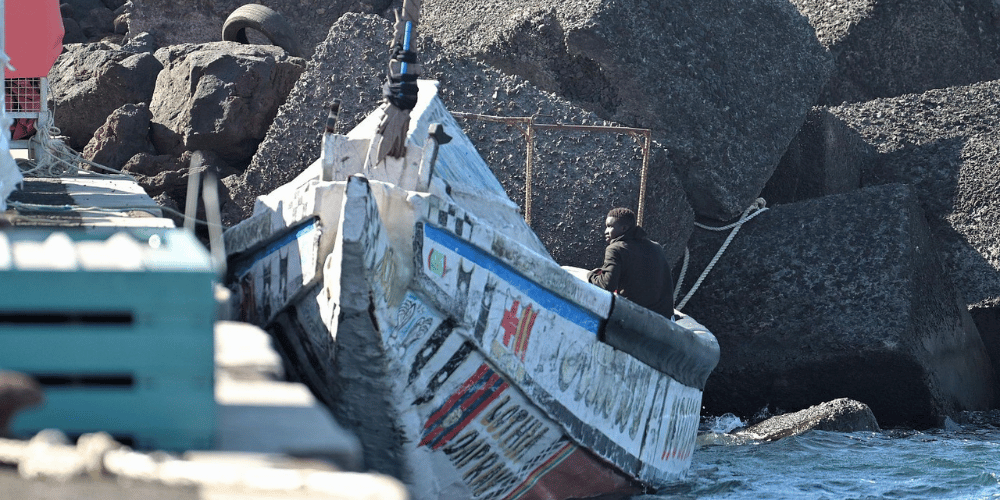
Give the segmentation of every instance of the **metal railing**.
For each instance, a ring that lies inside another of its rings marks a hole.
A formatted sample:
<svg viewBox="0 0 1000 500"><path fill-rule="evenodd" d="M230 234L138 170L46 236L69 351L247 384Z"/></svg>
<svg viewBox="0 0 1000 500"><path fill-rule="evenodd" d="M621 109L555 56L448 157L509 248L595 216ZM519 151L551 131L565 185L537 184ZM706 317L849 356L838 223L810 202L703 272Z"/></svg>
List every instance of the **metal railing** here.
<svg viewBox="0 0 1000 500"><path fill-rule="evenodd" d="M530 226L532 221L532 197L534 142L535 130L566 130L623 134L629 135L641 141L641 145L643 157L640 180L640 187L637 216L637 224L642 225L644 219L651 139L651 129L611 126L576 125L535 123L535 117L503 117L471 113L451 112L455 118L504 124L516 127L526 139L525 194L525 201L524 212L525 220Z"/></svg>

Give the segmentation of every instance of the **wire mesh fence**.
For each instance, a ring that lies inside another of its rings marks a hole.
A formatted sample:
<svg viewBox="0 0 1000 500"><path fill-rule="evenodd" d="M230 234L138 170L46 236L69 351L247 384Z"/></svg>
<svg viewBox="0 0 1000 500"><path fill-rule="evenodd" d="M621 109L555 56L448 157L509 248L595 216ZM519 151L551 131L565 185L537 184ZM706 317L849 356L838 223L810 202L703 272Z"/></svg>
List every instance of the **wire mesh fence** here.
<svg viewBox="0 0 1000 500"><path fill-rule="evenodd" d="M14 78L10 79L5 79L6 106L6 110L9 115L14 118L24 118L35 117L35 114L43 111L42 86L41 78ZM30 113L33 115L18 116L22 113Z"/></svg>

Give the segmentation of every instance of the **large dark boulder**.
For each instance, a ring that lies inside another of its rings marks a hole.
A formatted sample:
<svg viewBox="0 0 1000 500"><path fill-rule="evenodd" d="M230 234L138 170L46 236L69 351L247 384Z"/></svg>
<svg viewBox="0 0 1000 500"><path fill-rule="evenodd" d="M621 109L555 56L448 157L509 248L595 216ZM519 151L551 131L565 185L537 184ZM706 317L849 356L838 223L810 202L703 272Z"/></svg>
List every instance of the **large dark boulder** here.
<svg viewBox="0 0 1000 500"><path fill-rule="evenodd" d="M115 44L101 42L89 44L67 44L49 74L52 96L54 103L54 123L67 138L68 146L81 151L112 112L126 104L148 103L152 96L157 76L163 65L151 54L125 51Z"/></svg>
<svg viewBox="0 0 1000 500"><path fill-rule="evenodd" d="M1000 206L996 202L1000 194L1000 178L997 174L997 166L1000 162L1000 110L1000 80L964 87L956 87L830 108L830 112L841 119L877 149L880 155L877 167L863 175L862 182L866 185L902 182L913 184L936 238L940 241L946 267L970 306L1000 296L1000 216Z"/></svg>
<svg viewBox="0 0 1000 500"><path fill-rule="evenodd" d="M320 156L321 133L333 98L341 98L340 132L348 131L381 102L380 84L388 56L389 22L374 16L347 14L334 25L327 40L316 48L316 52L279 113L242 179L229 183L234 202L226 210L227 224L249 216L255 197L268 192L290 180ZM538 132L535 141L532 220L534 228L555 259L564 265L597 267L603 255L602 225L609 208L619 205L638 207L642 160L640 143L625 134L550 130ZM451 111L510 117L545 116L547 123L604 124L594 114L535 87L521 78L509 76L469 59L451 56L434 43L424 43L420 56L425 78L440 80L440 95ZM676 177L670 173L662 148L654 143L650 157L645 226L653 238L665 243L672 259L680 258L692 227L693 214ZM462 126L514 201L524 207L526 142L516 126L473 120L461 120Z"/></svg>
<svg viewBox="0 0 1000 500"><path fill-rule="evenodd" d="M150 139L150 124L152 116L146 103L128 104L111 113L104 125L99 128L83 150L83 157L95 163L120 171L126 163L135 155L141 153L155 155L156 151Z"/></svg>
<svg viewBox="0 0 1000 500"><path fill-rule="evenodd" d="M62 0L60 5L64 20L70 20L75 27L66 31L71 36L69 41L64 38L66 44L78 41L96 41L107 35L113 34L115 15L114 11L119 7L110 7L107 3L100 0ZM81 34L84 40L77 40Z"/></svg>
<svg viewBox="0 0 1000 500"><path fill-rule="evenodd" d="M458 56L473 57L595 111L599 117L629 126L651 128L668 153L668 168L677 173L697 214L725 221L741 213L758 195L828 79L833 66L830 54L820 45L809 22L786 0L745 0L649 2L639 0L574 2L551 0L478 1L438 0L425 3L421 28Z"/></svg>
<svg viewBox="0 0 1000 500"><path fill-rule="evenodd" d="M64 29L63 44L70 44L83 43L87 42L87 37L77 21L72 18L64 17L62 20Z"/></svg>
<svg viewBox="0 0 1000 500"><path fill-rule="evenodd" d="M986 300L969 307L969 311L979 331L987 351L992 361L994 370L996 387L1000 390L1000 297Z"/></svg>
<svg viewBox="0 0 1000 500"><path fill-rule="evenodd" d="M140 32L151 32L161 46L222 41L222 33L224 22L233 11L244 4L255 3L268 7L284 17L293 30L305 57L311 56L315 46L324 40L331 25L346 12L356 12L374 14L383 13L390 5L392 0L325 0L321 2L298 0L219 0L208 2L201 0L129 0L127 16L129 37ZM251 41L268 42L261 36L250 36Z"/></svg>
<svg viewBox="0 0 1000 500"><path fill-rule="evenodd" d="M988 409L995 401L990 361L976 329L942 265L914 188L901 184L890 184L776 207L746 223L683 311L706 325L717 337L723 355L704 392L704 405L708 414L752 415L764 407L787 410L845 397L868 402L880 423L887 426L930 427L961 410ZM724 234L696 231L691 241L693 270L702 270L719 247Z"/></svg>
<svg viewBox="0 0 1000 500"><path fill-rule="evenodd" d="M77 19L78 22L85 35L91 40L98 39L102 36L112 34L115 30L114 26L115 18L113 11L102 5L101 6L87 11L85 15Z"/></svg>
<svg viewBox="0 0 1000 500"><path fill-rule="evenodd" d="M157 77L156 86L149 109L153 115L151 128L153 143L161 154L179 155L185 151L204 150L216 152L233 166L247 165L267 131L278 110L306 65L303 59L289 56L277 46L244 45L233 42L215 42L199 45L187 44L165 47L156 51L156 57L163 62L164 68Z"/></svg>
<svg viewBox="0 0 1000 500"><path fill-rule="evenodd" d="M845 102L859 102L996 79L1000 77L998 34L996 19L1000 19L1000 5L990 0L915 0L911 1L875 0L860 2L832 2L825 0L792 0L815 28L818 39L836 56L836 68L819 104L839 104Z"/></svg>
<svg viewBox="0 0 1000 500"><path fill-rule="evenodd" d="M133 36L126 42L122 46L122 50L137 53L145 53L143 52L154 53L159 48L156 43L155 38L152 34L146 33L140 33Z"/></svg>
<svg viewBox="0 0 1000 500"><path fill-rule="evenodd" d="M211 172L218 181L216 185L220 205L230 202L229 188L220 180L226 177L238 175L239 171L229 165L216 154L210 151L185 152L178 157L167 155L152 155L145 153L136 154L123 166L123 171L133 177L136 181L159 205L172 210L165 213L165 217L172 218L178 227L184 224L183 218L177 212L185 210L188 194L189 178L194 172L203 180L207 172ZM195 194L198 205L196 219L206 220L205 209L201 193L202 185L198 185Z"/></svg>
<svg viewBox="0 0 1000 500"><path fill-rule="evenodd" d="M769 206L788 203L856 190L861 187L862 173L873 171L878 160L876 148L869 143L855 130L842 120L825 109L817 107L810 111L800 131L792 141L761 194Z"/></svg>
<svg viewBox="0 0 1000 500"><path fill-rule="evenodd" d="M123 167L123 171L136 179L150 197L156 198L165 193L171 198L179 198L182 202L177 204L183 208L187 185L187 174L190 161L190 154L185 158L177 157L170 155L154 155L146 153L140 153L133 156Z"/></svg>
<svg viewBox="0 0 1000 500"><path fill-rule="evenodd" d="M992 319L1000 312L997 308L1000 294L1000 186L997 166L1000 162L1000 107L1000 80L961 87L956 87L830 108L830 112L841 119L877 149L880 157L875 168L865 173L861 179L865 185L899 182L912 184L927 215L932 232L941 250L945 267L974 316L985 343L992 347L995 369L1000 369L1000 324Z"/></svg>

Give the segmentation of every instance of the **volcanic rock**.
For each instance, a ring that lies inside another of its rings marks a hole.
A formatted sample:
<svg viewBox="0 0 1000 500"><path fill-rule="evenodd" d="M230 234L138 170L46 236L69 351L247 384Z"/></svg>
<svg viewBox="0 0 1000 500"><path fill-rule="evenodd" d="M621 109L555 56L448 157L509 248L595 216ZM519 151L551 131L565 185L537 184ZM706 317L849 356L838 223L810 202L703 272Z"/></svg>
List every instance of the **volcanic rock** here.
<svg viewBox="0 0 1000 500"><path fill-rule="evenodd" d="M306 58L311 56L315 46L324 40L332 24L346 12L355 12L375 14L384 12L391 4L390 0L259 0L255 1L237 0L219 0L211 2L200 0L130 0L130 8L127 16L129 33L149 32L153 34L161 46L193 43L197 44L221 41L224 22L233 11L244 4L255 3L271 8L283 17L293 29ZM261 36L256 39L266 44L267 40ZM252 34L248 34L251 41L256 41Z"/></svg>
<svg viewBox="0 0 1000 500"><path fill-rule="evenodd" d="M818 104L839 104L845 102L857 102L985 81L1000 78L1000 41L995 19L1000 18L1000 4L987 0L925 0L901 2L889 0L861 0L830 2L825 0L791 0L815 27L817 39L836 57L836 69Z"/></svg>
<svg viewBox="0 0 1000 500"><path fill-rule="evenodd" d="M989 409L995 400L990 359L963 303L943 269L913 186L889 184L776 207L745 224L683 311L705 324L717 336L723 356L705 388L704 403L707 413L751 415L764 407L781 409L800 408L842 397L868 401L879 422L889 426L931 427L962 410ZM702 270L726 234L696 231L691 240L692 270Z"/></svg>
<svg viewBox="0 0 1000 500"><path fill-rule="evenodd" d="M839 432L853 432L868 431L877 432L881 430L870 408L863 403L846 398L841 398L836 400L819 404L797 412L779 415L738 431L733 434L759 440L770 441L801 434L810 430L819 430Z"/></svg>
<svg viewBox="0 0 1000 500"><path fill-rule="evenodd" d="M789 146L761 194L769 205L783 204L860 189L862 172L872 172L878 159L876 149L855 130L824 108L815 108L810 111L804 124Z"/></svg>
<svg viewBox="0 0 1000 500"><path fill-rule="evenodd" d="M944 254L944 262L955 283L960 283L967 304L973 305L1000 296L1000 208L996 202L1000 193L1000 180L996 170L1000 157L1000 80L963 87L957 87L830 108L830 112L844 121L877 149L880 155L878 168L865 174L862 180L865 185L901 182L913 185Z"/></svg>
<svg viewBox="0 0 1000 500"><path fill-rule="evenodd" d="M440 0L425 4L421 29L458 55L475 58L594 111L599 117L629 126L653 129L655 139L666 147L669 169L678 173L696 214L720 220L730 220L749 206L758 195L817 98L833 67L830 54L820 45L811 26L792 4L784 0L651 2L590 0L569 2L553 0L480 1Z"/></svg>
<svg viewBox="0 0 1000 500"><path fill-rule="evenodd" d="M148 103L152 97L157 75L162 68L162 64L151 54L122 51L118 45L103 42L88 44L67 44L49 74L51 90L55 108L54 123L68 139L67 144L75 150L82 150L98 129L112 112L126 104Z"/></svg>
<svg viewBox="0 0 1000 500"><path fill-rule="evenodd" d="M304 68L305 61L288 55L279 47L258 45L244 45L233 42L215 42L199 45L191 44L175 45L157 50L156 58L163 62L164 69L159 73L149 109L152 114L152 140L160 154L178 155L185 151L204 150L216 152L234 166L247 164L265 135L281 104Z"/></svg>
<svg viewBox="0 0 1000 500"><path fill-rule="evenodd" d="M963 303L968 305L993 358L995 370L1000 370L1000 323L994 320L1000 300L1000 206L996 201L1000 196L1000 177L996 176L1000 159L1000 80L967 86L933 90L923 93L830 108L831 112L855 130L880 153L878 167L863 176L863 184L870 185L892 182L904 182L914 186L942 255L947 272L960 287Z"/></svg>
<svg viewBox="0 0 1000 500"><path fill-rule="evenodd" d="M112 113L104 124L96 132L83 151L84 158L101 165L120 171L127 161L137 154L144 153L155 155L156 151L150 139L150 123L152 116L145 102L138 104L127 104Z"/></svg>
<svg viewBox="0 0 1000 500"><path fill-rule="evenodd" d="M110 33L114 33L115 29L114 25L116 15L110 10L102 5L99 7L91 9L80 19L78 19L80 26L86 36L91 39Z"/></svg>
<svg viewBox="0 0 1000 500"><path fill-rule="evenodd" d="M993 364L995 379L995 386L1000 392L1000 298L993 298L969 307L969 311L974 321Z"/></svg>
<svg viewBox="0 0 1000 500"><path fill-rule="evenodd" d="M145 52L154 53L159 48L156 44L155 38L152 34L146 33L140 33L132 36L121 46L122 50L137 53L141 53Z"/></svg>
<svg viewBox="0 0 1000 500"><path fill-rule="evenodd" d="M211 172L217 180L216 186L220 205L231 202L229 187L220 179L237 175L240 171L229 165L216 154L210 151L198 151L196 152L185 152L179 157L168 155L152 155L145 153L140 153L132 157L124 166L122 170L133 177L140 186L161 206L168 209L164 216L172 219L178 227L183 225L185 219L176 212L184 212L188 195L189 176L196 172L202 180L207 172ZM199 220L205 220L205 208L202 202L202 190L203 184L199 184L194 194L198 203L195 217ZM197 161L192 160L197 156Z"/></svg>
<svg viewBox="0 0 1000 500"><path fill-rule="evenodd" d="M77 21L70 17L64 17L62 20L64 29L63 44L74 44L87 42L87 37Z"/></svg>
<svg viewBox="0 0 1000 500"><path fill-rule="evenodd" d="M75 28L66 30L67 35L71 35L71 39L63 42L68 43L100 40L104 36L114 33L114 20L116 16L113 11L119 7L109 7L108 3L101 0L63 0L60 5L60 10L64 18L64 25L67 21L71 21ZM76 39L82 34L82 40Z"/></svg>

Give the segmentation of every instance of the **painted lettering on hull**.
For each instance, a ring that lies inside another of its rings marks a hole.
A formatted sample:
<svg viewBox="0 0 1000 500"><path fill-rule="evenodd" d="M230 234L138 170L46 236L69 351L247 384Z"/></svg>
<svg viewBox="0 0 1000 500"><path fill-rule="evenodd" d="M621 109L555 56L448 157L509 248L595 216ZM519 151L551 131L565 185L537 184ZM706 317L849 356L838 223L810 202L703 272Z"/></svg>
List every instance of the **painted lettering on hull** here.
<svg viewBox="0 0 1000 500"><path fill-rule="evenodd" d="M467 334L453 332L432 345L413 343L409 356L417 354L423 367L419 372L435 374L417 376L409 386L422 394L413 404L421 418L415 422L419 435L411 443L415 459L438 461L452 471L440 477L461 483L466 489L463 498L474 500L519 498L542 498L549 491L578 494L595 491L614 491L626 479L611 470L610 465L586 453L565 435L565 431L510 384L511 378L497 365L486 359L480 351L472 349ZM513 362L517 358L501 344L501 335L494 338L496 347L505 351ZM573 486L561 484L571 477Z"/></svg>
<svg viewBox="0 0 1000 500"><path fill-rule="evenodd" d="M485 250L470 240L433 225L418 223L414 247L420 258L414 259L422 268L420 285L434 303L455 321L454 328L469 340L503 376L558 421L564 422L574 438L629 474L659 478L674 474L678 457L689 460L688 437L694 438L697 429L686 419L670 428L664 426L672 417L673 407L657 400L664 395L662 386L676 383L671 378L596 339L601 319L590 310L545 286L533 275L527 275L512 265L518 254L506 260ZM445 260L451 267L467 274L468 278L459 281L453 272L442 277L432 269L434 259ZM449 307L459 301L463 307ZM480 244L488 239L480 238L475 241Z"/></svg>
<svg viewBox="0 0 1000 500"><path fill-rule="evenodd" d="M692 390L688 390L676 396L667 398L669 405L665 415L669 420L661 435L662 449L660 459L666 461L689 461L693 453L695 439L688 436L695 436L700 420L700 407L701 401L700 394Z"/></svg>
<svg viewBox="0 0 1000 500"><path fill-rule="evenodd" d="M452 445L446 447L442 450L462 475L462 479L471 491L473 498L479 499L486 498L496 498L498 493L507 491L516 486L520 481L518 474L509 467L509 463L503 459L494 449L489 440L481 436L478 430L469 430L458 438Z"/></svg>
<svg viewBox="0 0 1000 500"><path fill-rule="evenodd" d="M424 432L419 446L427 446L436 450L445 444L466 426L508 387L507 383L484 363L473 375L462 384L458 391L454 394L431 415L424 427Z"/></svg>

